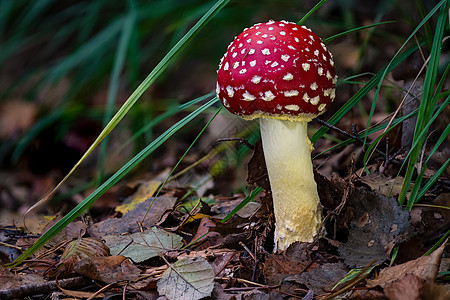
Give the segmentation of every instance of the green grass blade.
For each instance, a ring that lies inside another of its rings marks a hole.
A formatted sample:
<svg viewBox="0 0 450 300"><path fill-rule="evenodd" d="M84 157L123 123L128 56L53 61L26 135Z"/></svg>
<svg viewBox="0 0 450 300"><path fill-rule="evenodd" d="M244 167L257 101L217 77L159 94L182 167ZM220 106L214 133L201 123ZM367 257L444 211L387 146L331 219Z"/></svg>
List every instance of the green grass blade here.
<svg viewBox="0 0 450 300"><path fill-rule="evenodd" d="M155 126L160 123L164 120L188 108L197 103L205 100L212 97L217 93L213 92L202 96L175 107L170 107L163 113L159 115L154 118L144 126L138 130L126 141L117 149L115 153L119 153L125 148L134 140L135 140L140 136L146 132L150 130Z"/></svg>
<svg viewBox="0 0 450 300"><path fill-rule="evenodd" d="M398 201L402 205L406 199L406 195L409 189L413 174L423 146L425 142L426 137L423 133L426 125L432 117L433 112L436 105L437 97L433 97L433 89L435 84L439 66L439 62L441 51L441 45L448 18L447 12L449 4L448 1L442 0L427 16L427 17L440 7L441 9L439 14L433 46L431 50L429 63L428 64L424 82L424 87L422 97L419 108L419 112L414 135L413 143L419 143L415 148L411 149L411 154L408 162L403 184ZM407 205L412 208L412 203Z"/></svg>
<svg viewBox="0 0 450 300"><path fill-rule="evenodd" d="M222 223L224 223L228 220L239 211L246 205L250 202L262 191L262 187L256 187L250 194L250 195L243 199L228 215L221 220Z"/></svg>
<svg viewBox="0 0 450 300"><path fill-rule="evenodd" d="M105 127L113 115L114 106L119 85L119 80L121 71L123 68L130 38L135 24L136 16L136 12L133 5L130 4L129 12L123 24L121 36L114 61L113 70L110 77L110 82L108 92L106 107L104 115L103 124ZM106 137L99 150L98 167L97 182L101 183L105 167L108 142L108 137Z"/></svg>
<svg viewBox="0 0 450 300"><path fill-rule="evenodd" d="M123 118L140 97L169 65L181 51L195 36L230 0L219 0L186 34L165 56L137 88L121 107L102 131L93 143L69 172L57 185L52 191L37 203L30 208L27 212L28 213L46 203L60 187L72 174L84 160L115 127Z"/></svg>
<svg viewBox="0 0 450 300"><path fill-rule="evenodd" d="M344 36L351 33L362 30L371 28L373 27L391 23L394 23L394 21L386 21L384 22L380 22L369 25L359 27L348 30L332 36L324 39L323 40L324 43L327 43L339 37Z"/></svg>
<svg viewBox="0 0 450 300"><path fill-rule="evenodd" d="M302 19L297 22L297 25L302 25L307 18L311 15L324 4L329 0L321 0L307 13L302 17Z"/></svg>
<svg viewBox="0 0 450 300"><path fill-rule="evenodd" d="M447 238L450 234L450 230L448 230L438 241L435 245L428 250L424 255L424 256L428 256L429 255L437 249Z"/></svg>
<svg viewBox="0 0 450 300"><path fill-rule="evenodd" d="M410 55L416 51L418 47L414 46L398 56L386 67L379 72L364 85L364 87L359 90L326 122L330 124L334 125L352 109L355 105L375 87L382 78L382 74L385 72L389 72L393 69L405 59ZM324 135L330 128L323 126L317 130L315 134L311 137L311 141L314 143Z"/></svg>
<svg viewBox="0 0 450 300"><path fill-rule="evenodd" d="M383 81L388 72L389 67L392 63L395 58L400 54L403 49L408 43L416 34L421 27L430 19L447 0L441 0L441 2L436 5L430 12L419 24L413 31L405 41L398 51L396 53L389 63L387 67L384 71L376 88L368 120L367 125L367 127L370 127L371 120L374 113L378 97L381 87ZM365 136L364 139L364 143L366 142L367 136ZM366 163L366 161L364 161L364 166Z"/></svg>
<svg viewBox="0 0 450 300"><path fill-rule="evenodd" d="M112 186L115 184L126 175L145 158L161 145L175 133L212 105L219 100L215 97L168 129L140 152L99 187L47 231L29 248L17 258L13 263L9 264L9 267L17 266L53 237L77 217L79 216L87 209L102 195Z"/></svg>
<svg viewBox="0 0 450 300"><path fill-rule="evenodd" d="M167 183L174 172L179 165L190 150L201 136L218 114L221 111L222 107L220 107L205 125L192 142L181 157L180 158L164 181L159 187L153 198L145 215L141 222L144 223L145 219L153 204L155 200L159 195L162 189Z"/></svg>

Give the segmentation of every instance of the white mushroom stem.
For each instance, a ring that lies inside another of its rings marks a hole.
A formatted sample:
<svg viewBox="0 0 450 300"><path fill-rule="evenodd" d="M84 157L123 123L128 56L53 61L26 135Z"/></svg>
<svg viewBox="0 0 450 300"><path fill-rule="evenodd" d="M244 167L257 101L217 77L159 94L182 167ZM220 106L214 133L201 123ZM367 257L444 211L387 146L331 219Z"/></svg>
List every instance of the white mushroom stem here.
<svg viewBox="0 0 450 300"><path fill-rule="evenodd" d="M311 156L312 146L307 134L307 121L294 121L264 118L260 118L260 125L264 154L272 192L276 224L275 233L275 250L284 250L291 244L297 241L304 242L312 242L314 237L319 231L321 223L321 207L314 177Z"/></svg>

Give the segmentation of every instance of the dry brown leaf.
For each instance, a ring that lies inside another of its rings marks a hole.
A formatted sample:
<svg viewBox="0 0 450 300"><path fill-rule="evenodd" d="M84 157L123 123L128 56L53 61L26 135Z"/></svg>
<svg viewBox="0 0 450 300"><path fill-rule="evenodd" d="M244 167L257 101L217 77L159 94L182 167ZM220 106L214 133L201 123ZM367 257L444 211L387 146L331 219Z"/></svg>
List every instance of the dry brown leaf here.
<svg viewBox="0 0 450 300"><path fill-rule="evenodd" d="M161 218L166 211L172 209L175 204L176 198L172 197L161 196L156 198L150 198L143 202L138 204L134 210L130 211L120 218L107 219L94 224L87 230L90 235L100 239L107 235L127 233L134 233L140 230L138 223L143 219L148 209L148 213L144 221L146 226L155 225ZM151 204L151 208L149 208Z"/></svg>
<svg viewBox="0 0 450 300"><path fill-rule="evenodd" d="M89 278L107 283L112 283L122 281L134 281L139 277L141 270L132 264L130 260L123 256L111 256L107 257L92 257L84 259L77 263L74 268L76 272Z"/></svg>
<svg viewBox="0 0 450 300"><path fill-rule="evenodd" d="M442 246L435 250L431 255L427 256L423 256L411 261L398 265L386 268L381 271L379 277L373 280L368 280L368 287L372 287L379 286L384 287L388 284L400 279L406 276L411 274L416 276L424 280L431 280L433 283L437 276L442 255L444 250L445 241Z"/></svg>

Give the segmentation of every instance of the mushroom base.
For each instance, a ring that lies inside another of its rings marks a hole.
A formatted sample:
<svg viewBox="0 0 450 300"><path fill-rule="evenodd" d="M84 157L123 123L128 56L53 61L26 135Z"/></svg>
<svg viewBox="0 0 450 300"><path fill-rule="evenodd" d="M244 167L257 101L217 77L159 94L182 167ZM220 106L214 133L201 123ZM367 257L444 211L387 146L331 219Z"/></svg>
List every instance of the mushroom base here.
<svg viewBox="0 0 450 300"><path fill-rule="evenodd" d="M307 121L295 122L284 120L261 118L260 125L264 154L272 192L276 225L275 232L275 250L284 250L291 244L297 241L304 242L311 242L320 230L322 210L317 190L317 186L314 180L313 168L311 158L312 145L307 136Z"/></svg>

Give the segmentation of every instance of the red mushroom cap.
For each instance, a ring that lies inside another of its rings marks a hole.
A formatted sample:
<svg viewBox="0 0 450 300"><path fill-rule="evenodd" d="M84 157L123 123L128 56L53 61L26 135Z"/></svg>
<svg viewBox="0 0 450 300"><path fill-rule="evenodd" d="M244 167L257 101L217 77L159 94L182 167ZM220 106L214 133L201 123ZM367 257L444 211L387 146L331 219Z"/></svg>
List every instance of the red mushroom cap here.
<svg viewBox="0 0 450 300"><path fill-rule="evenodd" d="M294 120L309 120L325 112L335 96L335 89L337 78L332 57L319 37L308 28L284 21L279 22L269 21L246 29L230 44L219 66L216 92L223 104L229 111L246 119L253 119L259 117L267 117Z"/></svg>

